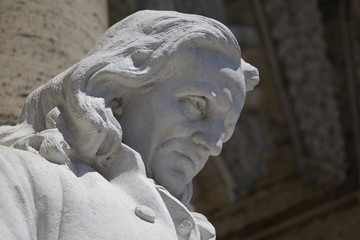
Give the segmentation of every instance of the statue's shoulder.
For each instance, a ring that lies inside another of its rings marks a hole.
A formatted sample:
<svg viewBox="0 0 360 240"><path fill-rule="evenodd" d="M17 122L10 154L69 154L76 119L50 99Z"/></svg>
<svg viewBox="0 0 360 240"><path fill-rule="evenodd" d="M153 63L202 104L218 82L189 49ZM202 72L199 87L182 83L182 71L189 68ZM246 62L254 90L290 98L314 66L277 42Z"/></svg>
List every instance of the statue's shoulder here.
<svg viewBox="0 0 360 240"><path fill-rule="evenodd" d="M25 175L30 175L24 173L29 172L44 172L41 175L49 174L59 170L60 166L56 164L51 163L41 156L37 154L27 151L10 147L4 146L0 146L0 171L4 174L14 174L18 176Z"/></svg>
<svg viewBox="0 0 360 240"><path fill-rule="evenodd" d="M57 171L47 160L36 154L27 151L16 149L10 147L0 146L0 190L1 194L0 201L0 214L7 217L0 218L0 231L3 239L37 239L37 235L36 231L38 222L45 218L46 210L49 202L47 197L58 196L53 192L61 192L61 186L60 181L53 177Z"/></svg>
<svg viewBox="0 0 360 240"><path fill-rule="evenodd" d="M46 160L40 156L31 152L17 149L10 147L4 146L0 146L0 172L8 176L15 175L19 177L21 175L28 175L24 173L28 170L35 169L39 166L46 166Z"/></svg>
<svg viewBox="0 0 360 240"><path fill-rule="evenodd" d="M1 185L7 185L2 187L3 190L10 194L15 194L14 190L28 199L38 196L44 195L48 195L49 191L52 192L57 188L61 192L63 178L65 177L74 175L69 169L64 166L50 162L38 154L27 151L4 146L0 146L0 179L4 178Z"/></svg>

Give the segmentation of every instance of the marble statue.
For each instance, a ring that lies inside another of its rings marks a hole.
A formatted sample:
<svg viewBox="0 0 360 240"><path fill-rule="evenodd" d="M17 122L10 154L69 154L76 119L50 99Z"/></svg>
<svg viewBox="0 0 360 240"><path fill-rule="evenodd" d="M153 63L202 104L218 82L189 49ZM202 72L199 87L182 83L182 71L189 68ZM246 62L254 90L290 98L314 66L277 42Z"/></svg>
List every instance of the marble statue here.
<svg viewBox="0 0 360 240"><path fill-rule="evenodd" d="M132 239L215 239L215 230L203 215L190 211L188 207L192 194L192 179L202 168L209 157L220 153L223 144L232 134L245 100L246 91L252 89L259 80L257 69L241 59L240 47L229 29L217 21L205 17L168 11L146 11L135 13L111 27L99 40L85 58L31 93L27 99L17 125L0 127L0 231L2 239L61 239L66 240L77 239Z"/></svg>

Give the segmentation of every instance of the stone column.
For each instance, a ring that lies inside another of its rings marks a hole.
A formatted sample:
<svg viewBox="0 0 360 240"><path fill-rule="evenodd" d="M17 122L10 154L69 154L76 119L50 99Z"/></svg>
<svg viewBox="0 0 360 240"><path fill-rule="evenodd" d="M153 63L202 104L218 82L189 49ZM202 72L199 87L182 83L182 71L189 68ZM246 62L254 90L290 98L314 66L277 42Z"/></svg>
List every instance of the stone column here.
<svg viewBox="0 0 360 240"><path fill-rule="evenodd" d="M15 124L23 106L27 95L40 85L44 83L82 58L93 45L98 38L108 28L107 0L67 0L61 1L51 0L1 0L0 5L0 64L1 68L0 75L0 125Z"/></svg>

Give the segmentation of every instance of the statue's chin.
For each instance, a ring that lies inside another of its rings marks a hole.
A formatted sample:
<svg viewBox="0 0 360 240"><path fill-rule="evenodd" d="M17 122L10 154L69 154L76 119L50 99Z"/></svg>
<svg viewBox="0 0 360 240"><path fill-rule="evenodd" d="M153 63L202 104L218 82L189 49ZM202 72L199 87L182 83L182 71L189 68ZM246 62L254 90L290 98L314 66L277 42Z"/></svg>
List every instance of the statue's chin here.
<svg viewBox="0 0 360 240"><path fill-rule="evenodd" d="M188 183L184 183L181 181L176 181L176 179L168 180L167 181L163 179L162 181L157 180L155 176L153 178L157 184L162 186L163 187L173 196L183 203L183 204L188 205L190 202L193 193L193 189L192 180ZM171 176L174 177L174 176L175 175Z"/></svg>

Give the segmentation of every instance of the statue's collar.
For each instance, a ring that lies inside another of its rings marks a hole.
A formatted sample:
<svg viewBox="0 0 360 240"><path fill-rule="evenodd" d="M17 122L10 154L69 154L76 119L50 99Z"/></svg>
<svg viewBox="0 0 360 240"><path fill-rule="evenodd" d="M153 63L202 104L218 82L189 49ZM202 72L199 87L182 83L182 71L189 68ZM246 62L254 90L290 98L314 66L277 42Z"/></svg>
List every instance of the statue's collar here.
<svg viewBox="0 0 360 240"><path fill-rule="evenodd" d="M201 214L194 212L190 212L188 208L176 198L172 195L163 187L159 185L154 182L155 187L159 193L163 200L169 212L175 226L179 239L199 240L202 239L215 239L215 229L209 221ZM153 181L152 178L148 180Z"/></svg>

